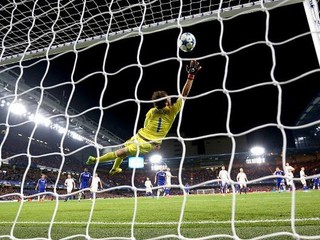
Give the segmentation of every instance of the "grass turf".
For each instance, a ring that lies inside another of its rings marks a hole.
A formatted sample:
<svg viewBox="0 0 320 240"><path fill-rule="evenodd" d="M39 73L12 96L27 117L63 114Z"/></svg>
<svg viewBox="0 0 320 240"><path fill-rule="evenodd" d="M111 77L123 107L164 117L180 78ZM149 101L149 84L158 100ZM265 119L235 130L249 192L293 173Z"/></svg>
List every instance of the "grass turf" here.
<svg viewBox="0 0 320 240"><path fill-rule="evenodd" d="M157 238L168 239L187 238L228 239L237 238L250 239L262 236L268 239L282 239L307 238L320 239L320 230L319 226L320 214L318 207L320 196L320 191L313 191L305 192L297 191L294 195L288 192L280 193L273 192L263 193L252 193L245 195L190 195L185 198L181 196L174 196L170 198L121 198L97 199L94 205L92 201L86 200L79 201L75 200L66 202L62 201L28 202L0 202L0 239L20 238L79 239L93 238L136 239L144 239ZM231 212L234 207L234 216ZM291 212L293 206L295 211Z"/></svg>

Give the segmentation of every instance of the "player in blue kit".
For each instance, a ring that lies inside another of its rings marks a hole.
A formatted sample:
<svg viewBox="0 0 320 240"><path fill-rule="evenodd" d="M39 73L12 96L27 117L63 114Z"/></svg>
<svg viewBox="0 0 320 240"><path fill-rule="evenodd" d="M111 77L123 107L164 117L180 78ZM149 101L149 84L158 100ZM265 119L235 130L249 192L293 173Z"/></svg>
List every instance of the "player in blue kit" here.
<svg viewBox="0 0 320 240"><path fill-rule="evenodd" d="M156 172L154 184L158 186L159 187L160 187L157 191L157 199L159 199L160 193L164 191L166 183L166 173L163 169L162 167L157 173Z"/></svg>
<svg viewBox="0 0 320 240"><path fill-rule="evenodd" d="M320 190L319 178L320 177L316 176L312 179L313 183L313 190L317 189Z"/></svg>
<svg viewBox="0 0 320 240"><path fill-rule="evenodd" d="M35 190L38 190L38 193L42 193L46 192L47 182L46 176L45 174L41 174L41 176L38 180L36 185ZM47 195L43 194L40 198L40 194L38 197L38 201L43 202L45 200L45 196Z"/></svg>
<svg viewBox="0 0 320 240"><path fill-rule="evenodd" d="M285 190L281 188L283 187L282 186L281 181L282 183L284 178L281 177L277 177L276 179L276 183L277 191L280 191L278 192ZM284 171L280 170L279 166L278 168L277 166L276 169L274 173L273 174L273 175L278 176L283 176L285 175Z"/></svg>
<svg viewBox="0 0 320 240"><path fill-rule="evenodd" d="M84 171L80 174L79 178L80 186L80 190L88 188L90 188L92 175L91 174L86 167L85 169L84 167ZM85 198L86 198L85 193L86 192L82 191L79 194L78 201L80 201L82 197Z"/></svg>

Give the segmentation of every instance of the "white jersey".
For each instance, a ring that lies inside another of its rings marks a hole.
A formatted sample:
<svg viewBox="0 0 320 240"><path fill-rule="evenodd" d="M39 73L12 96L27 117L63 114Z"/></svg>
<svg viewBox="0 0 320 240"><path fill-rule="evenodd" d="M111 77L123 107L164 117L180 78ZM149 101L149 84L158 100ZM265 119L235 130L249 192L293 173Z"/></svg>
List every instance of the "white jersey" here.
<svg viewBox="0 0 320 240"><path fill-rule="evenodd" d="M145 182L146 192L152 192L152 188L153 186L150 180L146 180Z"/></svg>
<svg viewBox="0 0 320 240"><path fill-rule="evenodd" d="M288 165L286 165L284 169L285 175L287 177L286 180L287 185L288 185L292 186L293 184L293 179L294 175L293 174L294 168L292 166Z"/></svg>
<svg viewBox="0 0 320 240"><path fill-rule="evenodd" d="M67 192L70 193L72 190L74 186L75 182L73 178L68 178L64 181L66 182L64 183L67 188Z"/></svg>
<svg viewBox="0 0 320 240"><path fill-rule="evenodd" d="M292 166L288 165L287 166L286 165L284 169L285 173L285 174L289 174L293 172L294 170L294 168Z"/></svg>
<svg viewBox="0 0 320 240"><path fill-rule="evenodd" d="M166 171L166 186L171 186L171 181L172 175L170 171Z"/></svg>
<svg viewBox="0 0 320 240"><path fill-rule="evenodd" d="M293 184L293 179L294 175L293 175L292 171L290 171L285 174L287 178L286 177L286 181L287 185L288 185L292 186Z"/></svg>
<svg viewBox="0 0 320 240"><path fill-rule="evenodd" d="M307 183L306 180L307 175L306 175L304 170L301 170L300 173L300 180L303 186L306 186Z"/></svg>
<svg viewBox="0 0 320 240"><path fill-rule="evenodd" d="M218 178L219 177L220 178L222 182L228 182L229 180L229 178L227 170L220 170Z"/></svg>
<svg viewBox="0 0 320 240"><path fill-rule="evenodd" d="M247 179L247 177L245 173L243 172L239 172L237 176L237 181L240 183L246 183Z"/></svg>
<svg viewBox="0 0 320 240"><path fill-rule="evenodd" d="M99 183L101 183L101 181L100 177L96 176L95 176L93 177L92 178L91 187L91 191L94 192L98 191Z"/></svg>

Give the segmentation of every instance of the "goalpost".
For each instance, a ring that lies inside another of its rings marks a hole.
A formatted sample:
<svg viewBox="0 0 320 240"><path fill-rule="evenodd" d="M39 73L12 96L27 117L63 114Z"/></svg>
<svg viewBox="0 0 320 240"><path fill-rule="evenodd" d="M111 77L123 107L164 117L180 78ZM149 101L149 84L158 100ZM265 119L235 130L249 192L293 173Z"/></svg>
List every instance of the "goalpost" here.
<svg viewBox="0 0 320 240"><path fill-rule="evenodd" d="M220 137L229 137L232 146L230 150L229 175L233 169L234 156L237 149L236 138L257 130L270 127L276 128L282 138L282 165L286 160L287 136L286 131L310 127L320 123L315 121L302 126L293 126L281 120L282 89L318 72L318 68L304 68L303 72L276 77L277 65L284 57L277 55L281 48L307 38L312 39L315 56L320 64L319 21L318 3L314 0L236 0L185 1L179 0L166 1L147 0L138 1L50 0L4 0L0 7L0 81L1 121L0 168L7 164L18 165L22 163L25 169L21 179L19 192L1 193L0 200L15 198L21 199L16 213L8 223L10 230L0 234L0 238L18 239L26 236L15 231L26 200L43 194L26 193L28 178L32 173L32 167L46 164L55 179L51 184L52 190L49 194L56 203L47 230L47 239L57 238L52 232L59 208L59 200L66 196L61 184L68 170L77 176L77 167L69 159L78 159L83 165L88 154L99 155L108 149L118 149L124 141L121 127L111 121L113 116L122 113L121 118L130 118L132 124L124 124L124 128L130 128L130 133L135 133L145 113L145 104L152 104L148 97L154 88L162 87L161 82L177 90L172 97L180 95L180 79L186 62L196 58L205 66L202 71L210 74L206 82L207 87L198 88L190 98L190 102L202 100L202 107L212 107L206 101L211 94L222 94L227 107L224 116L224 130L218 131L212 129L195 136L182 133L181 128L185 116L195 117L183 109L177 122L176 135L167 139L179 140L182 150L178 179L179 184L171 187L181 190L184 198L176 228L176 235L153 235L153 239L175 238L184 239L193 238L183 231L184 212L188 197L182 176L187 166L183 164L192 141ZM274 121L260 122L257 126L243 127L237 133L231 126L237 121L231 113L237 104L237 99L230 96L268 86L276 96L274 102ZM273 12L281 8L288 8L293 5L299 5L304 9L309 29L284 38L269 34ZM138 209L138 194L145 190L135 185L136 170L132 171L131 185L123 184L105 189L98 193L110 193L116 191L131 191L134 197L133 213L130 236L123 236L121 232L105 236L96 236L89 229L94 218L95 202L94 200L87 220L85 234L77 232L59 236L64 239L81 238L140 239L135 234L135 219ZM181 53L176 45L179 34L187 30L199 32L195 51L188 53ZM270 234L255 237L256 239L289 236L297 239L302 238L317 239L319 235L304 236L295 231L295 196L293 192L291 212L291 232L274 231ZM236 207L235 178L232 186L231 222L232 234L204 236L199 232L196 238L239 238L236 229ZM251 35L244 42L237 21L254 14L259 15L259 26L249 20L249 32L259 31L259 37ZM241 78L229 85L230 78L235 79L239 73L262 70L268 73L262 80L241 85ZM59 141L53 147L38 137L43 133L53 138L57 132ZM261 58L249 61L248 52L253 53L259 46L263 46ZM213 190L202 189L207 182L216 183L212 178L197 184L199 194L206 194ZM269 59L267 64L247 66L245 62L257 62ZM18 136L26 139L15 146L13 139ZM274 177L269 175L262 179L250 179L249 184ZM128 108L135 110L134 116L123 115ZM242 63L240 67L233 65L234 55ZM17 105L23 102L27 104L27 109ZM30 235L27 239L44 239ZM169 82L164 79L173 77L174 81ZM72 144L70 139L76 140L80 143ZM289 62L291 56L285 56Z"/></svg>

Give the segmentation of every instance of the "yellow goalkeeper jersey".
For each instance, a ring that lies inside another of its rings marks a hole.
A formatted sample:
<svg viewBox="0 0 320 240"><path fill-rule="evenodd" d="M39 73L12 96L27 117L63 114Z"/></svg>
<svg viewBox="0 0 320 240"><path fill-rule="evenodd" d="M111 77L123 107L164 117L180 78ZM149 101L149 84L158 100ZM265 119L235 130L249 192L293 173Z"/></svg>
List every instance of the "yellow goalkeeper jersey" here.
<svg viewBox="0 0 320 240"><path fill-rule="evenodd" d="M153 141L156 143L161 143L163 139L164 138L165 138L171 127L177 115L181 109L182 107L183 102L182 98L178 98L176 102L170 106L171 107L167 106L166 107L162 109L152 108L147 112L146 117L144 124L144 127L139 130L138 133L140 136L148 140Z"/></svg>

